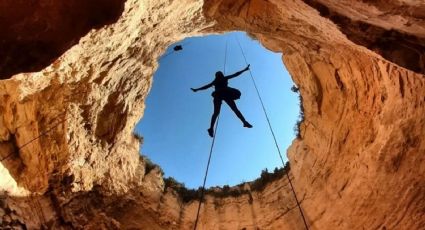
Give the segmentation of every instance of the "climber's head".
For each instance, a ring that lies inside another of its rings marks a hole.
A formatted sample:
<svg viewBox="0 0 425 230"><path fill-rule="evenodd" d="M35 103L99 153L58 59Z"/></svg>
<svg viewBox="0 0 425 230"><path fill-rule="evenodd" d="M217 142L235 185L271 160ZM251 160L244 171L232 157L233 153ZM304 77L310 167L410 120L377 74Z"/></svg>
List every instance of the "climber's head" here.
<svg viewBox="0 0 425 230"><path fill-rule="evenodd" d="M216 79L220 78L224 78L224 74L220 71L218 71L218 73L217 71L215 75Z"/></svg>

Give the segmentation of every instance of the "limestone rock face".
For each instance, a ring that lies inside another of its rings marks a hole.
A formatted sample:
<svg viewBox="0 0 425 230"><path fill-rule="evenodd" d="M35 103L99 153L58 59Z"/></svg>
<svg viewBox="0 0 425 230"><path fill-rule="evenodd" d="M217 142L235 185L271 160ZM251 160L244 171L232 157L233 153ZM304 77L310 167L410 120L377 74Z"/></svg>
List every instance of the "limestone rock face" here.
<svg viewBox="0 0 425 230"><path fill-rule="evenodd" d="M0 59L0 96L0 188L4 193L0 198L0 226L6 228L101 229L192 229L198 201L183 201L179 194L170 189L165 189L160 169L146 170L145 161L139 155L139 142L130 134L143 113L145 99L150 89L158 58L170 44L189 36L236 30L245 30L270 50L283 53L283 61L300 90L305 115L300 135L288 150L292 180L310 229L419 229L425 225L425 112L424 40L425 36L424 2L411 0L372 1L334 0L210 0L147 0L107 1L94 7L85 1L72 1L67 4L41 0L30 2L39 7L31 8L26 1L7 1L2 3L0 25L7 33L0 33L0 51L5 54ZM305 229L286 178L282 177L266 185L263 190L254 191L246 184L243 195L223 197L207 196L201 210L199 229Z"/></svg>
<svg viewBox="0 0 425 230"><path fill-rule="evenodd" d="M419 73L425 74L425 35L423 31L425 24L424 20L425 16L425 3L418 1L401 1L397 0L383 1L352 1L348 0L339 1L305 0L305 2L318 10L322 16L334 22L347 37L350 40L357 44L364 46L373 51L381 55L388 60Z"/></svg>

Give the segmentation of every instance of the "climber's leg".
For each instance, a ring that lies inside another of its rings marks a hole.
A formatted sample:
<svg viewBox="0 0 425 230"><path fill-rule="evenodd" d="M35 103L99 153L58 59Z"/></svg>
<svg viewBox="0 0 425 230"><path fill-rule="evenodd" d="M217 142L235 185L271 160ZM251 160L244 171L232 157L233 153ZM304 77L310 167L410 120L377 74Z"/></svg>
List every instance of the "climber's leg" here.
<svg viewBox="0 0 425 230"><path fill-rule="evenodd" d="M244 127L251 128L252 128L252 125L246 121L244 117L237 107L235 101L233 100L225 100L225 101L229 106L232 110L243 123Z"/></svg>
<svg viewBox="0 0 425 230"><path fill-rule="evenodd" d="M214 98L213 102L214 104L214 110L213 114L211 118L211 122L210 127L208 130L208 133L212 138L214 134L214 126L217 118L220 112L221 108L222 100Z"/></svg>

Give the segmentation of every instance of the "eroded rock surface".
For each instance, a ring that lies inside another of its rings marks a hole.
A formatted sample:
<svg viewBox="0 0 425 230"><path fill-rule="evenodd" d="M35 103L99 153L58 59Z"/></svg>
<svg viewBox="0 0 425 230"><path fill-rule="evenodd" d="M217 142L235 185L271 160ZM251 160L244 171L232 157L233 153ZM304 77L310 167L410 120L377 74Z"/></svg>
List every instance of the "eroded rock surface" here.
<svg viewBox="0 0 425 230"><path fill-rule="evenodd" d="M30 72L39 71L51 64L57 58L67 50L78 42L79 39L91 29L98 28L116 21L122 13L124 4L124 0L93 0L91 1L79 0L57 1L47 0L4 0L0 2L0 26L1 30L0 49L2 56L0 59L0 79L7 78L14 74L25 72Z"/></svg>
<svg viewBox="0 0 425 230"><path fill-rule="evenodd" d="M271 50L283 53L283 61L300 90L303 100L305 119L301 126L301 135L288 150L294 186L311 229L419 229L425 225L425 154L425 113L424 36L423 1L379 1L223 0L219 1L177 0L127 0L121 12L113 7L120 16L112 21L106 18L100 22L90 18L80 18L85 26L74 30L72 41L55 34L61 51L52 56L30 56L34 62L17 52L22 46L37 50L38 35L27 36L28 46L12 45L7 56L17 58L16 66L2 56L0 76L11 79L0 81L0 187L5 193L0 200L0 226L65 229L77 228L94 229L192 229L197 205L196 201L183 202L177 193L164 187L162 176L157 168L147 172L144 160L138 155L139 143L131 134L135 124L143 114L144 102L151 86L153 73L157 67L157 59L171 43L188 36L235 30L245 30ZM262 191L253 191L237 197L207 197L201 212L200 229L305 229L285 178L269 183ZM42 7L33 14L52 25L68 27L66 31L72 31L72 25L63 22L75 17L72 13L53 17ZM18 26L12 23L10 28L21 28L13 33L0 34L1 41L15 41L38 20L31 16L31 20L22 20ZM7 22L26 12L22 2L6 2L10 10L1 20ZM75 3L66 7L71 12L90 12L90 6ZM14 74L40 68L47 62L53 63L38 72ZM57 31L54 26L41 37L47 38ZM33 3L56 8L41 0Z"/></svg>
<svg viewBox="0 0 425 230"><path fill-rule="evenodd" d="M352 41L357 44L364 46L373 51L381 55L388 60L401 66L423 74L425 73L425 35L423 29L425 25L425 2L417 1L402 1L398 0L382 1L353 1L347 0L337 1L315 0L305 0L305 2L319 11L321 16L329 19L336 24L341 31Z"/></svg>

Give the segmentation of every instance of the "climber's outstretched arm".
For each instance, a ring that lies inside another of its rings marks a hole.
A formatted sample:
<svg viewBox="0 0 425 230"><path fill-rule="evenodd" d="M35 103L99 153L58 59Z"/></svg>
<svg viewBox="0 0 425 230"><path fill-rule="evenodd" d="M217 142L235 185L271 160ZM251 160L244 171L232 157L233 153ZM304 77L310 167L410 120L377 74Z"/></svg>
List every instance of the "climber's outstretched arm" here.
<svg viewBox="0 0 425 230"><path fill-rule="evenodd" d="M228 79L230 79L236 77L240 75L244 72L248 70L249 70L250 66L249 64L246 68L231 75L225 77Z"/></svg>
<svg viewBox="0 0 425 230"><path fill-rule="evenodd" d="M213 83L209 83L209 84L203 86L199 88L191 88L192 91L195 92L199 90L204 90L209 88L213 86Z"/></svg>

